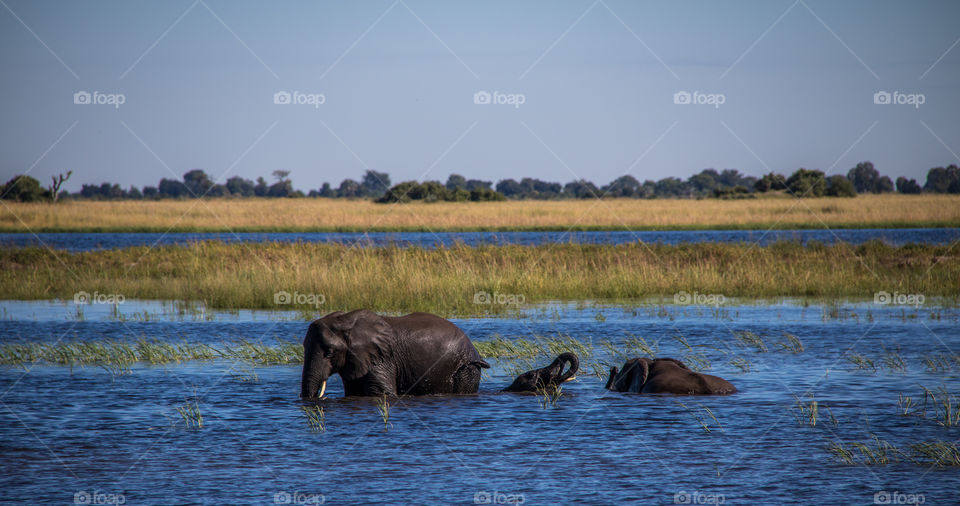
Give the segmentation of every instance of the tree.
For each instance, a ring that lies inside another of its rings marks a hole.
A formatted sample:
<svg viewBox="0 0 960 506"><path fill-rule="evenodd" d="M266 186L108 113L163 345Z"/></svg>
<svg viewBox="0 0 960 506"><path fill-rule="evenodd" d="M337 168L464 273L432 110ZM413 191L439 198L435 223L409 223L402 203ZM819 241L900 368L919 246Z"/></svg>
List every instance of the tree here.
<svg viewBox="0 0 960 506"><path fill-rule="evenodd" d="M337 191L337 196L343 198L351 198L360 196L361 187L359 183L351 179L344 179L341 183Z"/></svg>
<svg viewBox="0 0 960 506"><path fill-rule="evenodd" d="M475 179L471 179L466 181L464 188L470 191L478 189L488 189L492 190L493 183L490 181L484 181Z"/></svg>
<svg viewBox="0 0 960 506"><path fill-rule="evenodd" d="M72 170L68 170L65 175L61 173L56 176L51 176L52 184L48 188L48 192L54 202L58 202L60 195L60 191L62 184L68 180L72 174Z"/></svg>
<svg viewBox="0 0 960 506"><path fill-rule="evenodd" d="M158 188L151 186L145 186L142 193L144 198L155 199L158 195Z"/></svg>
<svg viewBox="0 0 960 506"><path fill-rule="evenodd" d="M908 179L905 177L901 176L896 179L896 189L898 193L905 194L918 194L922 193L922 187L917 183L915 179Z"/></svg>
<svg viewBox="0 0 960 506"><path fill-rule="evenodd" d="M282 170L278 169L273 171L272 174L277 180L278 182L282 182L287 179L290 173L290 171L286 170Z"/></svg>
<svg viewBox="0 0 960 506"><path fill-rule="evenodd" d="M847 177L853 184L858 193L879 193L878 188L878 184L880 177L879 173L869 161L859 163L853 168L848 171Z"/></svg>
<svg viewBox="0 0 960 506"><path fill-rule="evenodd" d="M384 194L390 187L390 176L385 172L378 172L371 170L367 170L360 184L360 196L378 198Z"/></svg>
<svg viewBox="0 0 960 506"><path fill-rule="evenodd" d="M786 179L782 174L771 172L763 176L755 182L754 187L756 191L761 192L785 190L787 188Z"/></svg>
<svg viewBox="0 0 960 506"><path fill-rule="evenodd" d="M199 198L207 194L208 192L214 185L213 181L207 176L203 170L199 169L193 169L184 174L183 179L184 184L190 194L195 197Z"/></svg>
<svg viewBox="0 0 960 506"><path fill-rule="evenodd" d="M181 198L189 195L189 191L186 185L182 182L164 178L160 180L158 187L158 193L160 197L177 198Z"/></svg>
<svg viewBox="0 0 960 506"><path fill-rule="evenodd" d="M923 190L934 193L960 193L960 168L952 164L945 168L939 167L930 169L928 173L926 182Z"/></svg>
<svg viewBox="0 0 960 506"><path fill-rule="evenodd" d="M524 193L524 189L518 182L513 179L506 179L499 181L496 185L496 191L504 195L509 198L518 198Z"/></svg>
<svg viewBox="0 0 960 506"><path fill-rule="evenodd" d="M856 197L857 193L853 183L846 177L842 175L834 175L827 178L827 184L826 195L834 197Z"/></svg>
<svg viewBox="0 0 960 506"><path fill-rule="evenodd" d="M657 197L676 196L689 196L691 192L689 185L685 182L675 177L668 177L657 181L654 185L654 192Z"/></svg>
<svg viewBox="0 0 960 506"><path fill-rule="evenodd" d="M262 176L257 178L256 183L254 187L254 192L255 196L260 197L264 197L268 196L269 192L269 187Z"/></svg>
<svg viewBox="0 0 960 506"><path fill-rule="evenodd" d="M11 200L23 202L32 202L50 198L49 193L42 188L36 179L27 175L17 175L10 179L0 190L0 199Z"/></svg>
<svg viewBox="0 0 960 506"><path fill-rule="evenodd" d="M246 197L251 197L255 195L255 186L253 182L239 176L235 176L228 179L225 186L231 195L234 195Z"/></svg>
<svg viewBox="0 0 960 506"><path fill-rule="evenodd" d="M450 174L445 185L447 189L452 191L458 188L468 189L466 185L467 181L462 175L456 174Z"/></svg>
<svg viewBox="0 0 960 506"><path fill-rule="evenodd" d="M720 187L719 178L719 174L713 169L706 169L690 177L687 182L690 187L696 192L702 195L712 193L713 190Z"/></svg>
<svg viewBox="0 0 960 506"><path fill-rule="evenodd" d="M613 181L609 184L601 188L602 194L614 197L640 197L643 193L643 188L637 179L630 175L623 175Z"/></svg>
<svg viewBox="0 0 960 506"><path fill-rule="evenodd" d="M787 179L786 184L789 191L796 197L822 197L825 193L827 184L823 172L818 170L809 170L801 168L799 169Z"/></svg>
<svg viewBox="0 0 960 506"><path fill-rule="evenodd" d="M504 195L489 188L480 187L470 190L470 201L478 202L485 201L503 201L507 200Z"/></svg>
<svg viewBox="0 0 960 506"><path fill-rule="evenodd" d="M891 179L887 176L883 176L878 179L875 188L875 193L889 193L894 192L894 185Z"/></svg>
<svg viewBox="0 0 960 506"><path fill-rule="evenodd" d="M582 179L565 184L563 191L563 196L570 198L586 199L591 198L597 198L600 196L600 192L593 183Z"/></svg>

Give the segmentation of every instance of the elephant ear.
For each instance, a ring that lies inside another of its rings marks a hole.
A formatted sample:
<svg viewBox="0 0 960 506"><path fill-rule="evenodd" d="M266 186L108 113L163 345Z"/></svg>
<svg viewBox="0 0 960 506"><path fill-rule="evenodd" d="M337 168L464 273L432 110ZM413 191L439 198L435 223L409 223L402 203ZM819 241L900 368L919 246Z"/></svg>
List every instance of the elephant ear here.
<svg viewBox="0 0 960 506"><path fill-rule="evenodd" d="M632 375L633 381L632 380L630 391L638 393L642 391L644 386L649 378L650 374L650 366L653 361L647 358L638 358L634 366L634 370Z"/></svg>
<svg viewBox="0 0 960 506"><path fill-rule="evenodd" d="M345 338L348 348L348 356L341 375L351 379L362 377L368 373L371 365L375 361L390 354L394 333L393 329L383 318L369 310L358 310L348 313L337 315L330 319L332 329Z"/></svg>

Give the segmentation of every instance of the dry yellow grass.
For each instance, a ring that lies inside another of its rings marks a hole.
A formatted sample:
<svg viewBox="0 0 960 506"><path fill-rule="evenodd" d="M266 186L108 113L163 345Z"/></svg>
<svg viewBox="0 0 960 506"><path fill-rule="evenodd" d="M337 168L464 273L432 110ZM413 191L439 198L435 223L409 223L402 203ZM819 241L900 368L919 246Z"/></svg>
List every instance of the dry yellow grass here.
<svg viewBox="0 0 960 506"><path fill-rule="evenodd" d="M851 199L837 198L799 199L780 197L737 200L624 199L561 201L516 201L483 203L377 204L371 202L323 199L240 199L86 202L65 202L55 205L43 203L3 203L0 207L0 231L10 232L73 231L381 231L630 229L763 228L871 227L936 226L960 226L960 195L891 195L864 195Z"/></svg>

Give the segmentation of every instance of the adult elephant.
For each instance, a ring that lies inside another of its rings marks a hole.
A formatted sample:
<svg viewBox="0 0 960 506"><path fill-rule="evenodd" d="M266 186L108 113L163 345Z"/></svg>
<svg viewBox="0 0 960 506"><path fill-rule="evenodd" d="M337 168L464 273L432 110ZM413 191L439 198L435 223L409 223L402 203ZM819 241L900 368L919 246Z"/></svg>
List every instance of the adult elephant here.
<svg viewBox="0 0 960 506"><path fill-rule="evenodd" d="M368 310L361 309L346 313L337 311L311 323L304 340L304 362L301 384L301 398L323 397L329 377L336 373L341 376L346 396L386 396L477 393L482 369L488 367L464 332L448 320L426 313L414 313L399 317L382 317Z"/></svg>
<svg viewBox="0 0 960 506"><path fill-rule="evenodd" d="M554 388L567 381L574 379L579 367L579 361L575 354L567 352L561 354L548 366L526 372L518 376L512 384L502 391L507 392L533 392L549 388ZM569 364L567 370L563 371L565 364Z"/></svg>
<svg viewBox="0 0 960 506"><path fill-rule="evenodd" d="M605 388L619 392L683 394L690 395L723 395L735 393L736 389L730 382L716 376L694 372L680 361L669 358L652 359L646 358L634 358L627 361L619 372L616 367L611 367L610 376Z"/></svg>

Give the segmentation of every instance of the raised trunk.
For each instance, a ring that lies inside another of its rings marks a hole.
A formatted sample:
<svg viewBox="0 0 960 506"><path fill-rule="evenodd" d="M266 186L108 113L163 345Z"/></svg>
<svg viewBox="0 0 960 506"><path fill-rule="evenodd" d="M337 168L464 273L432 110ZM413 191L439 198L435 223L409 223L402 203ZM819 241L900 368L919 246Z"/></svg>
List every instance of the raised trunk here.
<svg viewBox="0 0 960 506"><path fill-rule="evenodd" d="M563 362L569 363L570 365L569 369L558 377L557 383L559 384L573 379L575 374L579 368L579 360L575 354L567 352L558 356L557 360L561 362L561 372L563 367Z"/></svg>

